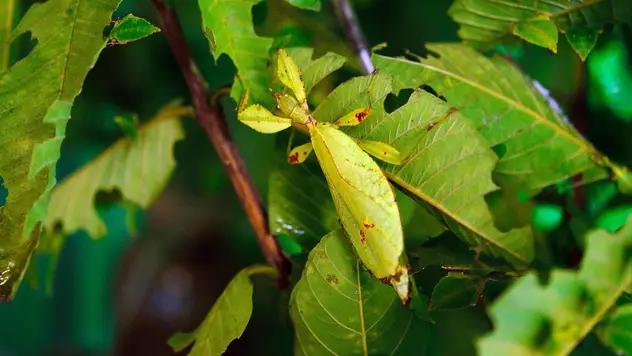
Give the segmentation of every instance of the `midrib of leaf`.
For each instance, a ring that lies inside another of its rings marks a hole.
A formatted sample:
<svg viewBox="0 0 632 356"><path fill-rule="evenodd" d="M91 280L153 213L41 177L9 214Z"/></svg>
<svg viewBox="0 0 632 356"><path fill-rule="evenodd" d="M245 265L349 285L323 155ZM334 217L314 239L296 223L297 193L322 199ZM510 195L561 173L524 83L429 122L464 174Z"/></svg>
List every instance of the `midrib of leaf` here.
<svg viewBox="0 0 632 356"><path fill-rule="evenodd" d="M361 333L361 337L364 355L368 356L368 349L366 337L365 322L364 318L363 305L364 301L363 301L361 284L360 281L360 266L359 261L356 264L356 273L358 289L358 300L360 319Z"/></svg>
<svg viewBox="0 0 632 356"><path fill-rule="evenodd" d="M393 58L388 59L422 67L432 71L440 73L458 80L504 101L508 104L517 109L534 118L537 122L545 125L551 128L558 134L566 138L587 152L592 153L596 153L595 149L584 141L573 135L567 130L548 120L536 112L526 107L519 102L505 96L498 92L470 80L455 73L451 72L420 62L415 62L400 58Z"/></svg>
<svg viewBox="0 0 632 356"><path fill-rule="evenodd" d="M608 299L606 301L593 317L590 318L588 322L584 324L577 338L572 343L568 342L566 347L562 349L558 355L569 355L576 347L594 328L602 320L606 314L617 301L618 299L627 289L632 283L632 273L629 272L626 277L624 283L619 284L615 293L610 294Z"/></svg>
<svg viewBox="0 0 632 356"><path fill-rule="evenodd" d="M405 189L407 191L415 195L435 208L443 214L449 217L461 225L468 230L471 231L487 241L489 243L500 248L505 252L513 256L517 259L527 264L531 261L526 260L521 256L515 253L511 250L502 245L470 224L466 221L462 219L456 214L446 209L441 205L436 202L433 198L422 193L417 188L413 187L393 174L384 170L383 171L387 178L391 181Z"/></svg>

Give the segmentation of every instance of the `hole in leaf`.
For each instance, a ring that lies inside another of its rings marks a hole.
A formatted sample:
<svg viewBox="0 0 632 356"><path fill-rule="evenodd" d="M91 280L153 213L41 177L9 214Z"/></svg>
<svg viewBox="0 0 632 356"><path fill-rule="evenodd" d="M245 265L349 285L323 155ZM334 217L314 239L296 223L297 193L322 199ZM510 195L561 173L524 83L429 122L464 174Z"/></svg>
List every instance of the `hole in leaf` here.
<svg viewBox="0 0 632 356"><path fill-rule="evenodd" d="M11 52L9 62L10 65L9 68L16 63L28 56L38 43L37 39L31 37L31 32L29 31L18 36L11 44L10 50Z"/></svg>
<svg viewBox="0 0 632 356"><path fill-rule="evenodd" d="M0 176L0 207L4 206L6 203L6 199L8 195L8 190L4 185L4 181L2 176Z"/></svg>
<svg viewBox="0 0 632 356"><path fill-rule="evenodd" d="M385 109L387 113L391 113L399 108L405 104L409 99L414 90L412 89L402 89L398 95L388 94L385 100Z"/></svg>
<svg viewBox="0 0 632 356"><path fill-rule="evenodd" d="M506 145L504 143L492 147L492 150L495 152L499 159L503 157L506 153L507 149Z"/></svg>

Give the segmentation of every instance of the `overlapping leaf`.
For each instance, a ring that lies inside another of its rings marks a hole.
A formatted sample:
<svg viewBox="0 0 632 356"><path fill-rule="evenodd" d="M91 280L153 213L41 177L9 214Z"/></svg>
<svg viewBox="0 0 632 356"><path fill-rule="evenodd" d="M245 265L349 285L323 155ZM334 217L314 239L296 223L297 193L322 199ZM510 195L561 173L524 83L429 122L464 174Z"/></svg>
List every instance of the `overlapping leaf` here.
<svg viewBox="0 0 632 356"><path fill-rule="evenodd" d="M312 48L297 47L295 48L288 48L287 52L296 63L301 72L307 94L312 90L314 86L331 73L341 68L345 62L345 58L335 53L329 52L315 60L312 59L313 52Z"/></svg>
<svg viewBox="0 0 632 356"><path fill-rule="evenodd" d="M430 324L420 320L408 309L399 303L396 293L389 287L380 283L361 268L348 240L340 229L323 237L321 241L311 252L302 277L292 292L290 304L290 311L296 332L295 355L422 355L435 354L434 346L429 344L432 340Z"/></svg>
<svg viewBox="0 0 632 356"><path fill-rule="evenodd" d="M231 95L236 102L240 102L242 95L247 88L250 94L250 102L257 102L269 108L274 104L268 90L270 79L268 75L267 66L270 48L272 44L272 39L257 36L254 30L252 20L252 7L263 0L198 0L202 16L204 31L209 41L212 53L217 60L222 53L228 55L237 69L237 76L234 83Z"/></svg>
<svg viewBox="0 0 632 356"><path fill-rule="evenodd" d="M98 157L67 178L53 190L45 224L45 229L52 233L57 223L61 223L64 234L70 234L80 229L85 230L93 239L106 235L106 227L99 217L94 206L94 199L99 191L111 192L118 189L124 199L142 208L148 207L163 190L175 167L175 161L173 155L173 145L183 138L184 134L179 117L191 114L191 108L171 105L161 110L153 120L138 129L136 138L127 137L120 139Z"/></svg>
<svg viewBox="0 0 632 356"><path fill-rule="evenodd" d="M480 355L568 355L585 336L603 319L632 281L632 218L629 218L625 227L614 235L603 230L593 231L587 235L587 247L579 271L555 270L546 286L541 285L536 275L532 273L515 282L492 306L491 313L495 326L494 332L481 340L479 344Z"/></svg>
<svg viewBox="0 0 632 356"><path fill-rule="evenodd" d="M397 148L408 159L401 165L380 164L390 181L442 215L447 225L462 239L472 245L481 247L483 251L493 256L503 257L516 266L523 266L533 258L533 241L529 228L515 229L503 234L494 227L492 216L487 207L483 196L497 189L491 178L492 171L497 160L496 156L475 128L459 111L453 112L449 106L430 94L422 91L415 92L404 106L387 115L383 108L383 99L392 90L390 76L380 74L355 78L341 85L327 97L314 113L316 120L330 121L355 108L372 106L371 114L363 124L346 130L354 138L385 142Z"/></svg>
<svg viewBox="0 0 632 356"><path fill-rule="evenodd" d="M449 10L449 14L460 26L459 35L466 43L481 49L489 49L515 32L515 28L521 26L537 17L550 19L561 32L565 33L570 30L581 29L599 30L603 25L619 21L626 22L632 24L632 7L628 0L553 0L541 1L537 0L513 1L473 0L456 0ZM533 37L524 38L539 45L546 45L537 41L538 33L543 33L538 27L534 27ZM541 22L544 28L547 23ZM578 54L582 48L577 48ZM573 41L569 42L574 45Z"/></svg>
<svg viewBox="0 0 632 356"><path fill-rule="evenodd" d="M73 101L80 91L84 78L92 67L106 42L102 34L120 0L50 0L43 3L34 3L13 33L13 38L29 31L37 44L29 55L0 76L0 125L2 132L0 139L0 174L9 193L5 205L0 212L0 273L7 279L0 286L0 300L10 297L31 254L24 249L39 237L40 223L45 219L50 191L55 183L55 168Z"/></svg>
<svg viewBox="0 0 632 356"><path fill-rule="evenodd" d="M275 271L269 266L251 266L240 271L231 281L217 300L200 326L194 331L190 333L178 333L169 338L169 344L177 353L194 343L189 355L196 356L218 356L224 353L231 342L242 335L250 319L253 308L252 298L253 292L253 285L249 277L256 273L271 273Z"/></svg>
<svg viewBox="0 0 632 356"><path fill-rule="evenodd" d="M439 57L429 57L418 62L380 56L374 56L375 66L384 72L395 76L395 90L427 84L447 99L449 105L455 107L473 122L475 126L499 155L500 159L494 171L497 181L534 194L544 187L579 173L596 168L597 162L617 171L613 165L571 127L555 102L542 94L543 90L536 82L532 82L510 63L500 57L489 59L466 46L457 44L435 44L427 47Z"/></svg>

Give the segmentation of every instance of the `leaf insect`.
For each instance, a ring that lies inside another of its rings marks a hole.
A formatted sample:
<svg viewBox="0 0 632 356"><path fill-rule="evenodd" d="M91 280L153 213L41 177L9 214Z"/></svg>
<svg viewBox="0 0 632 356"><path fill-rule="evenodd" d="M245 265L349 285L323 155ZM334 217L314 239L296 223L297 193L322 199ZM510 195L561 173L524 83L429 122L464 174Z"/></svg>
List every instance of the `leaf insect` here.
<svg viewBox="0 0 632 356"><path fill-rule="evenodd" d="M342 126L354 126L363 122L370 114L371 108L359 108L343 116L334 123L315 121L309 110L302 76L296 64L284 49L278 49L277 75L280 81L292 91L293 95L273 93L280 116L275 115L260 105L240 105L239 120L257 131L264 133L274 133L295 126L309 134L312 142L292 148L288 155L288 164L302 163L314 151L328 183L342 225L362 263L374 277L392 285L404 304L408 304L411 294L411 283L405 261L403 235L400 216L393 189L377 164L368 154L391 164L401 164L404 160L399 151L386 143L375 141L357 141L338 129Z"/></svg>

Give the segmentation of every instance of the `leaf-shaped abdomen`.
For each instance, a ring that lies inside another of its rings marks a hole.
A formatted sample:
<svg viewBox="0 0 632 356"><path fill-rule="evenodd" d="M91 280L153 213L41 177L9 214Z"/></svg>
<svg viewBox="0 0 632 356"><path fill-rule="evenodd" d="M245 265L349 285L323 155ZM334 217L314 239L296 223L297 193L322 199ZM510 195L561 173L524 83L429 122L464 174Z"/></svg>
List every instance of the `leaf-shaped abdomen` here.
<svg viewBox="0 0 632 356"><path fill-rule="evenodd" d="M403 236L399 211L392 188L378 166L369 155L362 150L348 135L329 125L319 124L315 126L310 125L310 134L316 155L326 177L342 224L363 264L378 278L395 276L403 251Z"/></svg>

